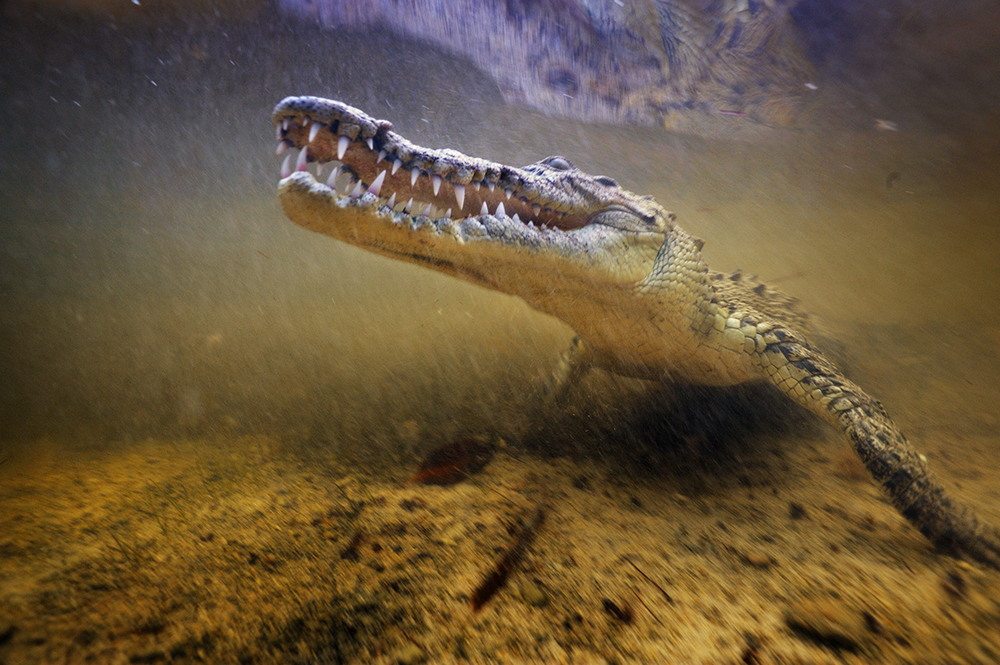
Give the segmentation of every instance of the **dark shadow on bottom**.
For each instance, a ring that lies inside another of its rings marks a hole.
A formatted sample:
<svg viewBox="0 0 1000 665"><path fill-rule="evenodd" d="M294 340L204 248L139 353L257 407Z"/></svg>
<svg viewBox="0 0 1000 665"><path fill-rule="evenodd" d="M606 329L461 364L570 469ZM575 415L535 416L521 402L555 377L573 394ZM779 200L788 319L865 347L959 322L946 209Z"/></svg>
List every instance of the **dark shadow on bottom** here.
<svg viewBox="0 0 1000 665"><path fill-rule="evenodd" d="M618 401L594 400L594 392L573 397L569 405L524 436L523 444L531 453L544 457L567 456L586 459L598 459L607 464L609 475L667 482L685 492L700 493L720 484L759 485L789 470L784 454L789 444L819 436L824 423L767 384L750 384L726 388L683 385L658 385L643 392L623 390Z"/></svg>

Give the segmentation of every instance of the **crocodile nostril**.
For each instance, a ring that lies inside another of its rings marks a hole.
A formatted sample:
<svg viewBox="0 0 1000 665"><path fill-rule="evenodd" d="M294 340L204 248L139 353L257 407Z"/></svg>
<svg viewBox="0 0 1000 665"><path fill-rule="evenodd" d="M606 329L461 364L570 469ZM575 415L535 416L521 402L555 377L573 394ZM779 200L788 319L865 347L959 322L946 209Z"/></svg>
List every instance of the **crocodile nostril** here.
<svg viewBox="0 0 1000 665"><path fill-rule="evenodd" d="M557 170L569 170L573 167L566 158L558 156L553 156L542 161L542 163L551 168Z"/></svg>

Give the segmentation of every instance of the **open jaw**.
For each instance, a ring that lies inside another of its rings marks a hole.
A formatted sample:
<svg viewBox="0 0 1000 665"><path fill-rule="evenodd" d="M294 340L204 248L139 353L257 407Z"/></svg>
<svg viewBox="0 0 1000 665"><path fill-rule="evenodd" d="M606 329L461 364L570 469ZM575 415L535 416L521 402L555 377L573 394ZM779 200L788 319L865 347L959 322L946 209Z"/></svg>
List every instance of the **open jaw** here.
<svg viewBox="0 0 1000 665"><path fill-rule="evenodd" d="M430 225L460 241L497 233L519 236L526 241L552 233L569 232L584 227L593 211L585 202L575 205L566 191L538 173L539 165L519 169L454 152L418 147L393 131L389 122L376 120L347 104L313 97L289 97L278 104L273 115L279 154L286 154L281 169L283 196L289 191L325 200L328 206L366 208L389 225L418 228ZM559 167L566 162L560 158L549 158Z"/></svg>

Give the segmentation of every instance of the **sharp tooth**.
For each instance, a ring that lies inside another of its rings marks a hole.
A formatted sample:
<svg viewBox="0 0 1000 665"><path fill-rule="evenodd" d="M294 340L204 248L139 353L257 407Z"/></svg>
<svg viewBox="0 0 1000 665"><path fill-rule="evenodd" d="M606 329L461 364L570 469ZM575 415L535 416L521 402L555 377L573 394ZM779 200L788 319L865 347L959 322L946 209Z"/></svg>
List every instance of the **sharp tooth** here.
<svg viewBox="0 0 1000 665"><path fill-rule="evenodd" d="M507 199L509 200L511 197L513 193L512 190L508 189L505 189L505 194Z"/></svg>
<svg viewBox="0 0 1000 665"><path fill-rule="evenodd" d="M402 162L398 158L394 160L394 161L391 168L391 174L394 175L402 165Z"/></svg>
<svg viewBox="0 0 1000 665"><path fill-rule="evenodd" d="M280 124L282 123L276 124L276 140L280 141L283 137L283 133L282 124Z"/></svg>
<svg viewBox="0 0 1000 665"><path fill-rule="evenodd" d="M475 181L472 183L476 191L480 191L481 187L481 182L477 181Z"/></svg>
<svg viewBox="0 0 1000 665"><path fill-rule="evenodd" d="M366 142L370 150L374 149L373 143L373 139L372 138L368 138L367 137Z"/></svg>
<svg viewBox="0 0 1000 665"><path fill-rule="evenodd" d="M480 213L480 215L488 215L489 211L487 205L485 201L483 201Z"/></svg>
<svg viewBox="0 0 1000 665"><path fill-rule="evenodd" d="M306 171L308 162L307 157L307 148L303 148L300 152L296 162L296 171Z"/></svg>
<svg viewBox="0 0 1000 665"><path fill-rule="evenodd" d="M421 215L426 216L430 216L431 214L431 205L429 202L425 207L423 211L422 210Z"/></svg>
<svg viewBox="0 0 1000 665"><path fill-rule="evenodd" d="M324 166L325 165L321 162L317 162L316 165L316 173L315 178L318 182L321 178L321 176Z"/></svg>
<svg viewBox="0 0 1000 665"><path fill-rule="evenodd" d="M307 116L306 116L302 119L301 125L303 128L309 124L311 120L311 118Z"/></svg>
<svg viewBox="0 0 1000 665"><path fill-rule="evenodd" d="M452 209L448 208L444 214L443 216L450 219L452 216Z"/></svg>
<svg viewBox="0 0 1000 665"><path fill-rule="evenodd" d="M503 202L499 202L497 206L495 215L499 217L499 216L503 216L506 214Z"/></svg>
<svg viewBox="0 0 1000 665"><path fill-rule="evenodd" d="M310 128L309 135L309 143L313 142L317 135L320 129L320 123L313 123Z"/></svg>
<svg viewBox="0 0 1000 665"><path fill-rule="evenodd" d="M409 214L412 208L413 202L413 198L411 197L404 206L404 213L405 211L408 215Z"/></svg>
<svg viewBox="0 0 1000 665"><path fill-rule="evenodd" d="M338 138L338 146L337 151L338 159L342 159L350 143L350 140L347 136L343 135Z"/></svg>
<svg viewBox="0 0 1000 665"><path fill-rule="evenodd" d="M379 151L376 161L376 164L380 162L384 159L386 155L386 151L383 149Z"/></svg>
<svg viewBox="0 0 1000 665"><path fill-rule="evenodd" d="M357 198L361 196L364 191L363 183L359 180L350 194L350 198Z"/></svg>
<svg viewBox="0 0 1000 665"><path fill-rule="evenodd" d="M415 185L416 181L420 174L420 169L414 167L411 171L411 186Z"/></svg>
<svg viewBox="0 0 1000 665"><path fill-rule="evenodd" d="M327 186L332 189L336 189L336 181L340 173L340 166L335 166L331 172L326 182Z"/></svg>
<svg viewBox="0 0 1000 665"><path fill-rule="evenodd" d="M441 185L442 180L441 176L435 174L431 176L432 188L434 195L438 195Z"/></svg>
<svg viewBox="0 0 1000 665"><path fill-rule="evenodd" d="M275 155L280 155L284 153L290 146L289 142L284 140L280 140L278 144L275 151Z"/></svg>
<svg viewBox="0 0 1000 665"><path fill-rule="evenodd" d="M281 121L281 126L282 130L287 132L289 125L290 121L288 117L284 117Z"/></svg>
<svg viewBox="0 0 1000 665"><path fill-rule="evenodd" d="M521 220L518 213L515 213L512 218L516 223L521 223Z"/></svg>
<svg viewBox="0 0 1000 665"><path fill-rule="evenodd" d="M372 183L368 189L368 191L376 195L377 196L379 194L387 172L383 169Z"/></svg>
<svg viewBox="0 0 1000 665"><path fill-rule="evenodd" d="M536 204L533 204L532 207L534 215L538 216L541 210L541 209L540 205Z"/></svg>
<svg viewBox="0 0 1000 665"><path fill-rule="evenodd" d="M351 194L355 189L361 188L361 193L365 192L364 191L364 186L361 180L357 179L352 176L348 178L344 186L344 195L347 196Z"/></svg>
<svg viewBox="0 0 1000 665"><path fill-rule="evenodd" d="M397 194L393 193L388 200L386 204L390 209L394 208L396 204L396 195Z"/></svg>
<svg viewBox="0 0 1000 665"><path fill-rule="evenodd" d="M494 183L487 181L485 183L491 192L495 190L495 186Z"/></svg>
<svg viewBox="0 0 1000 665"><path fill-rule="evenodd" d="M465 186L460 184L454 184L453 186L455 193L456 199L458 206L459 211L464 207L465 193Z"/></svg>
<svg viewBox="0 0 1000 665"><path fill-rule="evenodd" d="M283 179L289 176L292 172L291 167L291 153L289 153L284 159L281 165L280 172L280 177Z"/></svg>

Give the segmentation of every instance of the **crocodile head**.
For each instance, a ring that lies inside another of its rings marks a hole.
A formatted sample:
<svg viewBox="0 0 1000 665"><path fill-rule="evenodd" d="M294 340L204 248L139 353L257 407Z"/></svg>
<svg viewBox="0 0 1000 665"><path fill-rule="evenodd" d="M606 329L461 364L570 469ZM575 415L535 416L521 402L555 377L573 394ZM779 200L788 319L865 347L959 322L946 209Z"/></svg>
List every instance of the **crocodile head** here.
<svg viewBox="0 0 1000 665"><path fill-rule="evenodd" d="M564 311L567 302L611 298L608 289L632 289L652 272L658 254L674 228L674 216L652 200L623 190L611 177L586 175L562 157L551 157L524 167L513 167L465 155L454 150L423 148L394 132L389 122L375 119L346 104L314 97L289 97L278 104L273 115L280 152L288 152L281 170L280 199L287 216L300 225L378 254L422 265L494 289L521 297L533 306L575 324L573 313ZM592 317L597 313L584 305L578 315Z"/></svg>

